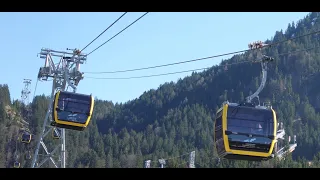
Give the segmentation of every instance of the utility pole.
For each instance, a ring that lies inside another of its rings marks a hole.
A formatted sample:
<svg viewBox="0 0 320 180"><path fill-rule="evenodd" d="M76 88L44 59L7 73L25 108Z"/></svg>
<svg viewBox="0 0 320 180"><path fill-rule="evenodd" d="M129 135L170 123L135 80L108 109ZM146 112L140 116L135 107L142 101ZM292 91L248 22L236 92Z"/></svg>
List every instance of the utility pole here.
<svg viewBox="0 0 320 180"><path fill-rule="evenodd" d="M29 103L29 95L31 92L29 89L29 85L30 85L32 80L30 79L24 79L23 83L25 84L24 87L24 88L21 92L21 102L26 105Z"/></svg>
<svg viewBox="0 0 320 180"><path fill-rule="evenodd" d="M193 151L190 153L189 162L189 168L195 168L195 151Z"/></svg>
<svg viewBox="0 0 320 180"><path fill-rule="evenodd" d="M44 66L39 68L38 79L44 81L53 81L51 94L47 112L44 120L42 129L37 140L37 144L33 158L31 168L40 167L46 162L47 162L49 159L56 168L66 168L66 162L65 154L66 150L65 147L66 142L65 133L65 129L61 128L60 140L58 144L54 147L52 151L49 151L45 143L45 138L51 131L52 133L53 126L51 126L52 116L51 118L52 110L52 106L53 100L55 93L59 90L66 91L67 87L71 87L72 91L76 93L77 86L79 81L83 79L83 73L80 72L80 65L84 63L87 59L87 55L83 54L77 49L66 49L73 51L71 52L57 51L45 48L42 48L40 54L40 58L45 60ZM53 155L59 150L58 160L61 163L57 164L54 158L57 158ZM38 154L41 147L43 148L45 154ZM60 60L56 62L54 61L54 57L60 58ZM40 157L42 158L40 162Z"/></svg>
<svg viewBox="0 0 320 180"><path fill-rule="evenodd" d="M166 165L165 159L159 159L160 167L160 168L164 168L165 163Z"/></svg>
<svg viewBox="0 0 320 180"><path fill-rule="evenodd" d="M144 166L144 168L150 168L151 166L151 160L146 160Z"/></svg>

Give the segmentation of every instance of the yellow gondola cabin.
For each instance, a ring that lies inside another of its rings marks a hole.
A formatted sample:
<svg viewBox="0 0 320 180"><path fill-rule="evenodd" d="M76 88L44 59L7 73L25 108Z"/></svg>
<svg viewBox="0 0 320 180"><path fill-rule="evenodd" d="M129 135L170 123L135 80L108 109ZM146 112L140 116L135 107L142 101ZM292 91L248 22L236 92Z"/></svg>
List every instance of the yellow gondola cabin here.
<svg viewBox="0 0 320 180"><path fill-rule="evenodd" d="M51 125L61 128L83 131L88 125L90 121L92 115L94 104L94 100L92 95L87 95L75 93L64 91L58 91L55 95L52 113L53 121Z"/></svg>
<svg viewBox="0 0 320 180"><path fill-rule="evenodd" d="M260 108L252 106L244 106L234 103L226 103L216 112L216 119L214 123L214 140L217 152L220 158L241 160L258 161L267 160L274 157L273 152L276 141L276 130L277 120L275 111L271 108L262 107Z"/></svg>
<svg viewBox="0 0 320 180"><path fill-rule="evenodd" d="M21 142L24 143L30 144L29 143L31 142L32 138L32 134L28 133L29 132L24 132L21 137Z"/></svg>
<svg viewBox="0 0 320 180"><path fill-rule="evenodd" d="M61 135L60 137L61 134L61 132L60 128L53 128L52 133L52 137L55 139L60 139Z"/></svg>
<svg viewBox="0 0 320 180"><path fill-rule="evenodd" d="M20 168L20 163L17 161L15 161L13 166L15 167L13 168Z"/></svg>

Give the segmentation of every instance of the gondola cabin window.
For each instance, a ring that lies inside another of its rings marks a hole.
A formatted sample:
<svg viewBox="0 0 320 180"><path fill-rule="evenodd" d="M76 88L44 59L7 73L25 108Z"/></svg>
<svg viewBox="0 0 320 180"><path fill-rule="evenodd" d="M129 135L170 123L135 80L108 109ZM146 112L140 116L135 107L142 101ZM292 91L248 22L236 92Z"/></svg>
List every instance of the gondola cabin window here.
<svg viewBox="0 0 320 180"><path fill-rule="evenodd" d="M271 144L273 139L269 137L274 137L274 126L273 113L271 110L251 108L249 107L236 107L228 106L227 123L227 131L232 133L228 133L228 138L230 149L237 150L251 151L258 152L269 152Z"/></svg>
<svg viewBox="0 0 320 180"><path fill-rule="evenodd" d="M223 153L225 149L224 148L223 134L222 121L222 109L218 111L216 115L215 126L215 143L217 151L218 155L219 154Z"/></svg>

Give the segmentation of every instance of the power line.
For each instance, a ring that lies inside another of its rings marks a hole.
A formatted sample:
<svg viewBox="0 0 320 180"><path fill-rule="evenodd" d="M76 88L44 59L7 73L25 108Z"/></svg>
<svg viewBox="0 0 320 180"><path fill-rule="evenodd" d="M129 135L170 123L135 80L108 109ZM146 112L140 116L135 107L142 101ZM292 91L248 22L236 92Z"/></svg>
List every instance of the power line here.
<svg viewBox="0 0 320 180"><path fill-rule="evenodd" d="M203 60L210 59L218 57L224 56L241 53L251 51L254 49L248 49L246 50L242 50L228 53L217 55L201 58L184 61L180 61L180 62L166 64L153 66L140 68L123 70L114 71L102 72L85 72L83 73L98 74L104 74L119 73L135 71L150 69L162 67L175 65L187 63ZM271 47L275 45L279 44L292 40L303 37L319 33L320 31L320 30L318 30L310 33L295 37L285 40L279 41L274 43L268 44L262 47L262 48Z"/></svg>
<svg viewBox="0 0 320 180"><path fill-rule="evenodd" d="M103 34L109 29L118 21L128 12L126 12L124 13L110 25L108 26L110 27L108 27L94 39L87 45L81 50L81 52L85 49L91 44L98 38Z"/></svg>
<svg viewBox="0 0 320 180"><path fill-rule="evenodd" d="M209 69L212 67L207 67L205 68L201 68L189 70L180 71L167 73L157 74L141 76L126 77L114 78L105 78L93 77L89 77L85 76L85 78L95 79L99 79L116 80L133 79L147 78L150 77L163 76L167 75L178 74L187 72L191 72L196 71ZM313 49L320 48L320 47L314 47L310 48L301 50L294 51L286 53L279 54L278 56L281 56L295 53L300 52L307 51ZM219 65L216 67L223 66L230 66L232 65L245 63L250 62L261 62L261 60L256 61L246 60L248 61L237 62L223 65Z"/></svg>
<svg viewBox="0 0 320 180"><path fill-rule="evenodd" d="M36 92L37 88L37 85L39 80L37 79L35 86L34 95L33 93L32 102L35 97Z"/></svg>
<svg viewBox="0 0 320 180"><path fill-rule="evenodd" d="M114 79L112 80L128 79L135 79L144 78L151 77L162 76L167 75L178 74L182 73L195 71L209 69L207 68L201 68L197 69L189 70L174 72L169 73L157 74L153 75L139 76L132 77L116 78L103 78L93 77L89 77L85 76L85 78L96 79L106 79L110 80Z"/></svg>
<svg viewBox="0 0 320 180"><path fill-rule="evenodd" d="M98 49L107 43L115 37L117 36L128 28L139 20L147 14L150 12L147 12L145 13L130 24L123 29L108 40L99 46L95 49L86 55L90 55L91 54Z"/></svg>

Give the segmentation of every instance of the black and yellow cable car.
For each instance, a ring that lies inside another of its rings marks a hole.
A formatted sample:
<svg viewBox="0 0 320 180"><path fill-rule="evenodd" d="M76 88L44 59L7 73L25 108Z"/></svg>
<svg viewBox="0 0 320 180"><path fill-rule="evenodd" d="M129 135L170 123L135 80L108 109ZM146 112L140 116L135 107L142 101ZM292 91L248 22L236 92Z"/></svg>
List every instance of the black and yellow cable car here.
<svg viewBox="0 0 320 180"><path fill-rule="evenodd" d="M230 159L257 161L261 161L270 159L274 157L274 148L276 141L277 120L275 111L271 108L260 108L240 105L235 103L225 103L217 112L214 124L215 132L214 130L215 144L219 157Z"/></svg>
<svg viewBox="0 0 320 180"><path fill-rule="evenodd" d="M247 97L245 102L241 103L234 103L224 102L221 108L216 113L214 125L214 140L216 149L219 157L229 159L241 160L258 161L267 160L273 158L275 153L274 148L277 138L277 122L276 113L271 106L260 106L259 93L261 92L265 85L267 77L267 63L272 61L275 59L265 56L261 61L262 71L262 81L257 91L251 95ZM259 106L251 102L253 98L257 98L259 102Z"/></svg>
<svg viewBox="0 0 320 180"><path fill-rule="evenodd" d="M60 128L53 128L52 133L52 137L55 139L60 139L61 135L61 131Z"/></svg>
<svg viewBox="0 0 320 180"><path fill-rule="evenodd" d="M13 165L14 167L15 168L20 168L20 163L17 161L15 161Z"/></svg>
<svg viewBox="0 0 320 180"><path fill-rule="evenodd" d="M22 143L26 143L29 144L31 142L32 138L32 134L27 132L23 132L21 137L21 141Z"/></svg>
<svg viewBox="0 0 320 180"><path fill-rule="evenodd" d="M58 91L55 95L53 104L53 108L52 113L53 121L51 125L56 127L75 130L82 131L87 127L91 119L93 111L94 103L94 99L91 95L87 95L70 92L64 91Z"/></svg>

